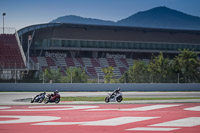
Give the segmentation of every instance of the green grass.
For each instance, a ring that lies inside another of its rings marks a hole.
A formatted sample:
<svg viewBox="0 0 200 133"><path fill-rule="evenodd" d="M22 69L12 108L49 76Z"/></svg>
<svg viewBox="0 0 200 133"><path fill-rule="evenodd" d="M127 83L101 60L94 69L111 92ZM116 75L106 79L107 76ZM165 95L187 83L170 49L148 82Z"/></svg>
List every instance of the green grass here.
<svg viewBox="0 0 200 133"><path fill-rule="evenodd" d="M169 97L161 98L154 97L146 98L138 97L136 98L123 98L124 101L128 101L141 100L172 100L187 99L200 99L200 97L177 97L173 98ZM104 101L105 99L105 97L61 97L61 101Z"/></svg>

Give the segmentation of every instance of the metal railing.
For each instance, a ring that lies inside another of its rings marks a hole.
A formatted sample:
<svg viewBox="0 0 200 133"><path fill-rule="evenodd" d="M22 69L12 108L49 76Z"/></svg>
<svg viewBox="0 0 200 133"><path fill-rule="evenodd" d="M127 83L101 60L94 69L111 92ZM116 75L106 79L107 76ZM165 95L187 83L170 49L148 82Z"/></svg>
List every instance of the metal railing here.
<svg viewBox="0 0 200 133"><path fill-rule="evenodd" d="M16 29L13 27L3 27L5 28L1 27L0 28L0 34L15 34L16 33Z"/></svg>
<svg viewBox="0 0 200 133"><path fill-rule="evenodd" d="M106 82L104 75L101 75L97 74L97 77L89 78L84 83L108 83L110 84L121 83L125 84L130 83L148 83L152 84L163 83L174 83L178 84L185 83L200 83L200 75L185 75L177 74L164 76L160 75L153 75L155 76L149 75L141 75L137 77L126 77L112 76L114 77L110 80ZM72 79L72 74L67 75L58 77L56 77L56 78L56 82L55 79L49 79L45 73L39 73L39 71L37 71L37 75L36 73L32 73L32 75L36 75L38 76L36 77L31 77L31 71L30 71L26 73L25 70L20 69L2 70L1 68L0 73L0 83L9 82L14 82L13 79L16 79L15 83L16 82L27 83L71 83L82 83L84 82L78 82L76 78L76 81L74 81L74 76ZM58 80L57 79L63 79L65 78L69 80ZM18 73L17 76L18 74L17 78L14 77L16 77L15 74Z"/></svg>

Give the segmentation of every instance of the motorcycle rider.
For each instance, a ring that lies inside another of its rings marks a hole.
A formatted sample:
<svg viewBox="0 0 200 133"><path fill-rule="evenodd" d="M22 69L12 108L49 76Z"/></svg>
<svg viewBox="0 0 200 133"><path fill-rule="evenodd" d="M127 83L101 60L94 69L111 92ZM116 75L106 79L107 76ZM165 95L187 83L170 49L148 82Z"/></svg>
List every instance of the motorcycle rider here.
<svg viewBox="0 0 200 133"><path fill-rule="evenodd" d="M45 97L46 92L42 92L44 93L41 93L37 95L33 98L32 97L31 103L35 102L39 102L40 100L40 98L43 102L43 100ZM42 97L43 99L41 99Z"/></svg>
<svg viewBox="0 0 200 133"><path fill-rule="evenodd" d="M113 97L120 93L120 89L119 86L116 90L115 89L111 95L111 97Z"/></svg>
<svg viewBox="0 0 200 133"><path fill-rule="evenodd" d="M54 90L54 94L51 94L50 100L52 101L56 101L55 100L59 92L58 91L57 89L55 92Z"/></svg>
<svg viewBox="0 0 200 133"><path fill-rule="evenodd" d="M42 92L44 93L41 93L37 95L35 96L39 98L40 98L44 95L45 97L46 92Z"/></svg>
<svg viewBox="0 0 200 133"><path fill-rule="evenodd" d="M45 92L41 93L40 92L39 96L45 95L47 93Z"/></svg>

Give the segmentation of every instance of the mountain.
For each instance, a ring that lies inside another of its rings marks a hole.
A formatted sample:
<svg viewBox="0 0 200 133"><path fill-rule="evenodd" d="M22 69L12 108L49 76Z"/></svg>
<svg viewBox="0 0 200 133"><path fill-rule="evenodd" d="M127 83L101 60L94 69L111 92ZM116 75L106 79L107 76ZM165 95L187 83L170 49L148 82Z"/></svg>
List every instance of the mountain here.
<svg viewBox="0 0 200 133"><path fill-rule="evenodd" d="M146 27L161 28L180 29L191 29L195 30L200 29L200 18L198 17L192 16L163 6L161 7L157 7L146 11L140 12L137 13L127 18L121 20L117 22L120 25L132 26L137 27Z"/></svg>
<svg viewBox="0 0 200 133"><path fill-rule="evenodd" d="M84 24L88 24L103 25L114 25L116 24L112 21L108 21L97 19L89 18L85 18L78 16L72 15L68 15L70 16L66 16L60 17L50 22L51 23L69 23Z"/></svg>
<svg viewBox="0 0 200 133"><path fill-rule="evenodd" d="M70 23L85 24L104 25L124 26L137 27L159 28L176 29L196 30L200 30L200 17L198 17L186 14L179 11L168 8L164 6L162 6L160 7L153 8L151 9L146 11L142 11L132 15L124 19L120 20L116 22L111 21L107 21L98 19L86 18L81 17L72 15L60 17L50 22L51 23Z"/></svg>

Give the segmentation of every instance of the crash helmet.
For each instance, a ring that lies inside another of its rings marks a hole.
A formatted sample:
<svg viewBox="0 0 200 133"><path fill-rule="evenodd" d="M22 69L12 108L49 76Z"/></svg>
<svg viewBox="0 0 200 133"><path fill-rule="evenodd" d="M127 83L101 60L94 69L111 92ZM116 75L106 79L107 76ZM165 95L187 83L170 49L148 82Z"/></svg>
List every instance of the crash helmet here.
<svg viewBox="0 0 200 133"><path fill-rule="evenodd" d="M59 93L57 89L54 93L55 94Z"/></svg>
<svg viewBox="0 0 200 133"><path fill-rule="evenodd" d="M120 88L118 86L117 91L120 91Z"/></svg>

